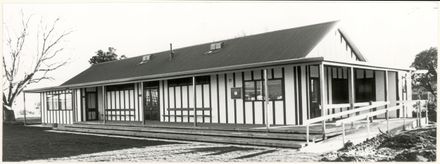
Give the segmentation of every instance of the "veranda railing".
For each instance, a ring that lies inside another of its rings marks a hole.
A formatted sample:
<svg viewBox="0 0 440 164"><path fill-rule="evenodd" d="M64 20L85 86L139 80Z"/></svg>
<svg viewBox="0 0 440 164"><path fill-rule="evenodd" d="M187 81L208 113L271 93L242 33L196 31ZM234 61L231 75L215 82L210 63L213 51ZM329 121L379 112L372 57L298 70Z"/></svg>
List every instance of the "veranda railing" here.
<svg viewBox="0 0 440 164"><path fill-rule="evenodd" d="M345 144L345 124L348 123L352 123L352 122L361 120L366 119L367 125L367 137L370 137L370 118L383 114L385 114L386 119L387 123L387 132L389 132L389 112L397 110L402 109L403 121L403 130L405 130L406 124L405 119L406 121L406 114L408 106L411 106L416 105L416 111L415 111L417 115L417 126L420 127L422 126L422 112L426 112L425 119L425 124L428 124L428 119L427 100L417 100L413 101L397 101L398 105L363 114L348 118L339 120L335 122L335 125L338 126L342 125L342 143ZM364 108L374 108L374 104L366 107ZM423 106L422 103L426 103Z"/></svg>
<svg viewBox="0 0 440 164"><path fill-rule="evenodd" d="M324 122L327 120L339 117L346 115L353 114L359 112L370 110L379 107L384 106L389 104L389 102L382 101L378 101L376 102L358 103L354 104L354 107L360 107L354 109L336 113L315 118L306 120L305 119L304 124L306 127L306 139L307 145L309 144L310 126L311 124L320 122ZM346 107L350 107L350 104L331 104L329 105L328 105L327 109L336 108Z"/></svg>

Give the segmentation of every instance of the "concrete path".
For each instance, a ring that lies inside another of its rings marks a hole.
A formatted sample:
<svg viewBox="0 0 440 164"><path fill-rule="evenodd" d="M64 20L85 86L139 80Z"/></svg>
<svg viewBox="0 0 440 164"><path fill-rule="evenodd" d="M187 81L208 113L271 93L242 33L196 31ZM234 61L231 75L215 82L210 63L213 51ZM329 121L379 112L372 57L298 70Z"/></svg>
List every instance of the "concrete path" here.
<svg viewBox="0 0 440 164"><path fill-rule="evenodd" d="M366 127L361 128L354 132L345 135L345 141L351 141L354 145L361 143L367 139L367 138L371 138L380 134L380 131L385 132L387 131L387 125L385 120L374 120L380 122L379 124L370 127L370 134L368 137L368 131ZM327 153L325 152L335 151L343 147L342 135L330 138L321 142L315 143L305 147L300 150L302 152ZM389 119L389 125L390 131L393 132L399 131L403 129L403 119ZM407 130L415 127L416 123L416 119L412 118L407 118L405 122L407 127ZM350 124L346 124L346 128L350 126ZM366 121L363 122L366 124Z"/></svg>

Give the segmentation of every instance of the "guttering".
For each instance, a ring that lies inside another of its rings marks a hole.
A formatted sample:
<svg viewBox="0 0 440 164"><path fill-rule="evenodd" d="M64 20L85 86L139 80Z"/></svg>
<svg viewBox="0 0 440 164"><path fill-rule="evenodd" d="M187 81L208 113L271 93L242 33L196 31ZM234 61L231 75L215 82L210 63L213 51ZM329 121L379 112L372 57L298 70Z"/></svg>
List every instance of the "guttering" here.
<svg viewBox="0 0 440 164"><path fill-rule="evenodd" d="M25 92L30 93L36 93L53 90L58 90L79 88L97 86L108 85L112 85L116 83L128 83L144 81L150 80L163 80L170 79L178 77L183 77L204 74L220 72L248 69L273 66L291 64L297 64L315 62L320 62L324 61L324 57L311 57L313 58L308 58L290 59L273 61L265 62L254 63L220 67L203 69L186 71L160 74L143 76L127 78L113 80L109 80L93 82L82 83L70 85L66 85L51 87L40 88L34 89L25 90Z"/></svg>

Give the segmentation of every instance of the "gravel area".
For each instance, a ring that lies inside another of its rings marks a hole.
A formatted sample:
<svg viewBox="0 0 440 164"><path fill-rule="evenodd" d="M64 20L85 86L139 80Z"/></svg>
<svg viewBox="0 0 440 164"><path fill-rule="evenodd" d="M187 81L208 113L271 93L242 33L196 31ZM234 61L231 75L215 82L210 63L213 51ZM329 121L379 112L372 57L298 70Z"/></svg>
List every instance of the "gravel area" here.
<svg viewBox="0 0 440 164"><path fill-rule="evenodd" d="M300 152L294 149L280 148L249 146L242 145L222 144L198 142L178 141L178 144L171 144L131 148L87 154L77 155L73 156L30 161L31 162L52 162L56 161L69 162L144 162L148 161L153 162L306 162L317 161L321 158L320 154L312 153ZM148 139L129 137L140 140L146 140ZM166 142L170 140L163 140Z"/></svg>
<svg viewBox="0 0 440 164"><path fill-rule="evenodd" d="M323 155L322 161L341 161L364 162L389 161L416 161L421 162L436 161L436 125L431 125L427 127L406 131L395 134L384 133L376 137L367 140L362 143L354 145L347 142L346 147L345 147L337 151L324 154Z"/></svg>

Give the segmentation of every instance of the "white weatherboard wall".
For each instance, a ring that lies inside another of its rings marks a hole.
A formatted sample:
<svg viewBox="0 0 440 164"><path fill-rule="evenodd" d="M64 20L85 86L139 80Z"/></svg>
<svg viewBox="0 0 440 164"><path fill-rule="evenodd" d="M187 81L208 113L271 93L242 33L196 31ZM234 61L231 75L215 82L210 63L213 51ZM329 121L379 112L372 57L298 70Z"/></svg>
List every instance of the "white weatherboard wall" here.
<svg viewBox="0 0 440 164"><path fill-rule="evenodd" d="M356 61L356 56L354 52L350 47L345 39L342 38L341 34L338 30L337 28L333 28L330 32L325 35L321 41L307 56L308 57L325 57L325 59L328 59L338 61Z"/></svg>
<svg viewBox="0 0 440 164"><path fill-rule="evenodd" d="M72 124L73 122L73 117L75 108L76 107L72 106L72 110L48 110L47 105L47 99L46 101L47 93L49 92L42 92L44 93L40 93L41 99L41 114L42 112L41 120L43 124Z"/></svg>
<svg viewBox="0 0 440 164"><path fill-rule="evenodd" d="M265 123L264 117L266 113L264 111L265 106L263 101L244 101L243 85L245 81L254 80L263 80L263 69L252 69L248 70L244 70L214 74L210 75L210 84L196 85L196 107L211 109L203 111L197 111L197 122L212 123L243 124L261 124ZM298 76L306 77L303 73L306 67L287 65L289 66L268 67L268 79L282 79L282 89L284 89L284 100L280 100L270 101L268 105L268 119L270 124L282 125L293 124L303 124L299 120L305 120L305 117L300 119L298 114L306 115L305 108L307 105L306 98L300 98L299 94L306 94L305 87L305 81L298 78ZM161 93L164 97L160 100L161 104L160 113L164 122L194 122L193 114L192 110L188 111L184 110L180 111L168 111L169 108L194 108L193 89L192 85L182 86L175 86L169 87L166 80L160 83L165 87L161 87ZM242 99L231 99L231 88L241 88L242 94Z"/></svg>

